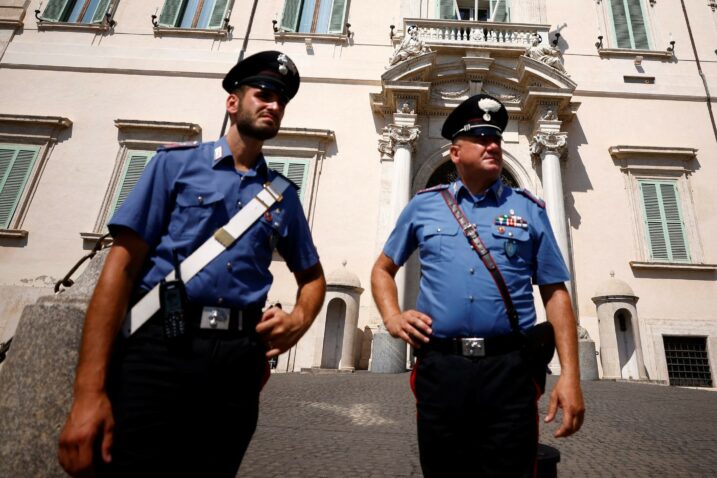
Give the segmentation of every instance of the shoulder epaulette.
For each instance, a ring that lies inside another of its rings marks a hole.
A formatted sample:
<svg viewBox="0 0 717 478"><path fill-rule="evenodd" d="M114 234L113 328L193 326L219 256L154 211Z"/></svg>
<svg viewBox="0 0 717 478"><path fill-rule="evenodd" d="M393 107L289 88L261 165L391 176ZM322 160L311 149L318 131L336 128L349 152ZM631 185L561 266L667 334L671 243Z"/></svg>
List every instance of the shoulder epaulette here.
<svg viewBox="0 0 717 478"><path fill-rule="evenodd" d="M196 141L188 141L190 142L185 142L169 143L161 146L157 148L157 151L161 151L166 150L164 151L174 150L189 149L197 147L200 143Z"/></svg>
<svg viewBox="0 0 717 478"><path fill-rule="evenodd" d="M535 196L529 191L527 189L521 188L515 188L514 190L518 193L524 196L533 202L537 204L540 208L545 208L545 202L541 199Z"/></svg>
<svg viewBox="0 0 717 478"><path fill-rule="evenodd" d="M446 189L450 187L450 184L440 184L435 186L428 188L423 189L418 191L416 194L420 194L428 192L438 191Z"/></svg>

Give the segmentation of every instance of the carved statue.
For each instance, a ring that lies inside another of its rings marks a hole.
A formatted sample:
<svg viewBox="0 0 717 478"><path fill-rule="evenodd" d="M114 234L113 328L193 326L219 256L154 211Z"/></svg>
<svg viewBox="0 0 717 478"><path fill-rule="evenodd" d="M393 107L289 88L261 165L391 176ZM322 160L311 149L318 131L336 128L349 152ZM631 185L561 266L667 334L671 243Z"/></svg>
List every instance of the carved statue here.
<svg viewBox="0 0 717 478"><path fill-rule="evenodd" d="M423 53L430 52L429 48L425 46L423 41L418 38L418 27L414 25L408 27L406 34L401 44L397 47L389 61L390 65L392 66L400 62Z"/></svg>
<svg viewBox="0 0 717 478"><path fill-rule="evenodd" d="M569 76L563 65L560 50L554 47L541 44L542 39L540 35L534 34L531 39L531 45L526 50L525 56L538 61L542 62L568 76Z"/></svg>

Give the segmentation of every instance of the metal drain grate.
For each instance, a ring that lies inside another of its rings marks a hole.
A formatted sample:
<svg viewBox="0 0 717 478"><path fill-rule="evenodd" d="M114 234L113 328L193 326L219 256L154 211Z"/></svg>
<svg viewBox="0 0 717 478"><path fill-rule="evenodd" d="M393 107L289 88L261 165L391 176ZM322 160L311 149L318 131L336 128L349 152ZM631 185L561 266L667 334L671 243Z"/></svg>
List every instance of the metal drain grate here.
<svg viewBox="0 0 717 478"><path fill-rule="evenodd" d="M706 337L663 336L664 345L670 386L685 386L712 387L712 379L709 361L706 348Z"/></svg>

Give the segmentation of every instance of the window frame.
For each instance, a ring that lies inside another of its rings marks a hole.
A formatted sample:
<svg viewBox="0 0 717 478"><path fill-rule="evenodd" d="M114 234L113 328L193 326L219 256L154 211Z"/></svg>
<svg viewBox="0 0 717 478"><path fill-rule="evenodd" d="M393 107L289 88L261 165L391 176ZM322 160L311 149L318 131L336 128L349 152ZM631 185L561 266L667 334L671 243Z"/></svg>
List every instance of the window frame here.
<svg viewBox="0 0 717 478"><path fill-rule="evenodd" d="M313 19L311 25L310 31L306 32L299 31L304 4L301 0L285 0L274 33L276 39L289 39L293 38L308 39L323 39L348 41L350 34L347 30L348 17L351 5L351 0L344 0L342 19L340 25L340 31L336 28L332 28L334 10L337 0L316 0L312 7L314 11ZM315 32L317 26L319 10L325 1L332 1L329 11L326 32ZM290 2L297 7L295 12L289 10ZM289 21L285 20L288 11L294 18Z"/></svg>
<svg viewBox="0 0 717 478"><path fill-rule="evenodd" d="M704 264L704 258L690 181L690 177L694 171L697 150L693 148L638 146L618 145L609 148L609 153L624 174L628 200L633 216L634 255L636 259L630 262L630 266L635 269L717 270L717 265ZM678 197L686 246L690 256L688 261L669 261L652 259L652 253L649 242L640 183L641 181L674 182Z"/></svg>
<svg viewBox="0 0 717 478"><path fill-rule="evenodd" d="M132 153L137 151L154 152L159 147L168 143L201 140L202 129L197 123L150 121L126 119L116 119L115 125L119 132L119 149L108 186L106 190L92 232L81 232L80 235L84 241L95 241L107 232L106 225L115 209L117 197L123 184L125 172Z"/></svg>
<svg viewBox="0 0 717 478"><path fill-rule="evenodd" d="M113 19L119 0L98 0L100 3L93 14L92 21L88 22L72 22L65 20L59 20L60 16L63 17L70 14L79 1L85 3L83 10L86 10L93 0L49 0L43 12L38 19L38 29L46 30L53 29L71 29L75 30L108 31L113 27L115 23ZM66 5L60 15L58 12L58 19L51 18L46 17L47 10L53 5L57 4L61 1L65 1ZM101 2L106 2L105 7L100 10ZM98 15L98 11L104 12Z"/></svg>
<svg viewBox="0 0 717 478"><path fill-rule="evenodd" d="M233 29L229 22L234 5L234 0L226 0L226 4L218 26L212 26L212 17L217 13L213 12L207 14L209 19L206 27L198 27L198 22L204 15L202 11L208 0L165 0L153 21L155 35L159 36L168 34L185 35L189 34L219 37L228 37L231 33ZM181 25L186 14L186 9L190 1L196 1L197 3L191 27L182 27ZM173 1L177 1L179 5L174 20L171 21L163 20L166 10ZM212 10L216 7L216 2L222 0L214 0L214 4Z"/></svg>
<svg viewBox="0 0 717 478"><path fill-rule="evenodd" d="M0 114L0 143L9 145L37 147L37 154L15 206L7 228L0 229L0 239L25 239L29 235L28 231L22 229L26 217L46 164L61 134L72 126L72 121L64 117Z"/></svg>
<svg viewBox="0 0 717 478"><path fill-rule="evenodd" d="M434 18L438 20L465 20L460 17L460 11L466 9L473 12L474 17L478 17L481 11L486 11L486 9L481 7L487 5L487 18L483 19L475 18L471 20L469 19L464 21L496 23L511 23L511 4L510 0L472 0L472 6L468 7L458 5L458 0L443 0L453 4L453 18L442 18L441 9L448 6L440 0L435 0L434 5ZM491 21L493 9L498 5L498 1L504 2L505 6L505 20Z"/></svg>
<svg viewBox="0 0 717 478"><path fill-rule="evenodd" d="M622 2L625 8L626 20L630 42L632 46L630 48L618 46L617 29L615 22L615 15L613 9L612 0L606 0L607 6L608 17L610 21L611 44L615 46L615 48L625 50L652 50L654 42L652 41L651 34L649 10L648 10L644 0L636 0L639 4L642 15L645 28L645 33L647 44L647 48L638 48L635 43L635 37L633 31L633 22L631 20L631 15L629 11L628 4L631 0L614 0Z"/></svg>

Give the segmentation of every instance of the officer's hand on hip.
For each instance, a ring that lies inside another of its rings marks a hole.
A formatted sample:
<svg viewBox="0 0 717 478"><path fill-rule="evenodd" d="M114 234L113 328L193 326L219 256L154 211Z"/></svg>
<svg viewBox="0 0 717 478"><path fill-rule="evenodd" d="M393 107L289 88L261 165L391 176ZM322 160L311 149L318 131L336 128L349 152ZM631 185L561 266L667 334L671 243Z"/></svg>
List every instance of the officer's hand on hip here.
<svg viewBox="0 0 717 478"><path fill-rule="evenodd" d="M557 438L570 436L581 428L584 418L585 408L579 378L575 379L568 379L561 375L551 393L547 416L545 418L546 423L554 420L556 416L558 408L562 408L563 414L561 425L553 435Z"/></svg>
<svg viewBox="0 0 717 478"><path fill-rule="evenodd" d="M61 465L70 476L77 477L94 476L93 469L93 461L94 447L98 437L102 436L101 447L102 460L108 464L111 460L111 449L113 438L114 419L109 399L105 392L96 393L80 393L76 394L72 409L60 436L58 457Z"/></svg>
<svg viewBox="0 0 717 478"><path fill-rule="evenodd" d="M295 309L292 314L288 314L279 307L272 307L265 311L260 322L256 327L256 331L264 342L267 347L266 357L271 358L279 355L284 352L297 343L305 331L304 323L306 322L296 315L300 312Z"/></svg>
<svg viewBox="0 0 717 478"><path fill-rule="evenodd" d="M421 344L429 342L429 338L432 333L431 325L433 320L427 315L415 310L408 310L401 313L393 315L385 319L384 323L388 331L393 337L400 338L415 348L420 348Z"/></svg>

